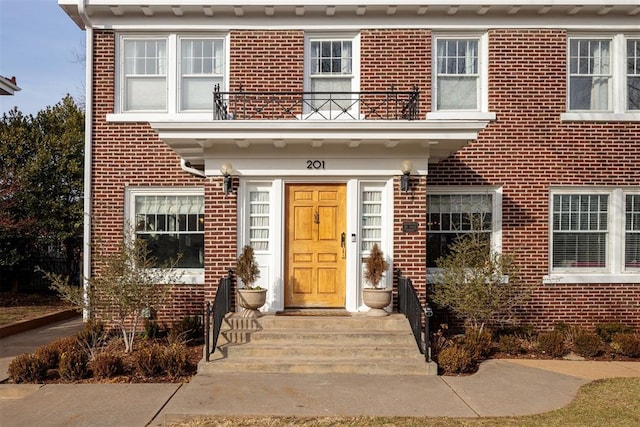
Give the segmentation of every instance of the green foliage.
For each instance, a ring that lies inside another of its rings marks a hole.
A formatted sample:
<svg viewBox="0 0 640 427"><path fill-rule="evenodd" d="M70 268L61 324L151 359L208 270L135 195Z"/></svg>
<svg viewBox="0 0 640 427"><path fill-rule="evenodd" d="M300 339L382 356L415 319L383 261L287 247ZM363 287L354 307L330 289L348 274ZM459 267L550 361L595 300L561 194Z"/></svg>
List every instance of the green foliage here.
<svg viewBox="0 0 640 427"><path fill-rule="evenodd" d="M46 377L47 365L38 356L27 353L16 357L10 363L8 367L8 375L11 380L16 383L36 383L41 381Z"/></svg>
<svg viewBox="0 0 640 427"><path fill-rule="evenodd" d="M630 333L617 333L612 336L611 343L611 348L617 353L627 357L636 358L640 358L640 338L636 334Z"/></svg>
<svg viewBox="0 0 640 427"><path fill-rule="evenodd" d="M88 352L84 349L78 347L64 352L60 355L59 364L59 375L63 380L74 381L82 379L88 376L88 367L89 357Z"/></svg>
<svg viewBox="0 0 640 427"><path fill-rule="evenodd" d="M96 354L96 355L90 363L92 370L94 376L101 378L109 378L117 375L123 372L124 368L123 360L121 356L109 350L108 350Z"/></svg>
<svg viewBox="0 0 640 427"><path fill-rule="evenodd" d="M469 233L457 239L450 249L450 254L437 260L438 272L435 276L434 289L431 298L437 304L447 307L464 318L467 323L479 328L486 323L496 324L508 322L513 318L514 310L530 299L532 287L522 282L519 273L514 255L506 253L491 253L489 240L480 233Z"/></svg>
<svg viewBox="0 0 640 427"><path fill-rule="evenodd" d="M156 343L150 345L140 349L134 354L134 362L137 370L143 375L153 377L161 374L165 368L164 359L164 350L162 346Z"/></svg>
<svg viewBox="0 0 640 427"><path fill-rule="evenodd" d="M151 339L155 338L159 336L161 331L160 324L156 320L145 318L144 321L144 339Z"/></svg>
<svg viewBox="0 0 640 427"><path fill-rule="evenodd" d="M385 261L383 252L380 249L376 243L374 243L369 256L365 262L364 279L371 284L372 288L377 288L384 274L389 267L389 264Z"/></svg>
<svg viewBox="0 0 640 427"><path fill-rule="evenodd" d="M438 355L438 364L445 374L457 374L470 372L474 370L475 368L472 358L468 350L461 345L455 344L443 349Z"/></svg>
<svg viewBox="0 0 640 427"><path fill-rule="evenodd" d="M541 333L538 336L538 351L549 356L554 357L561 357L565 352L564 338L563 333L557 330Z"/></svg>
<svg viewBox="0 0 640 427"><path fill-rule="evenodd" d="M618 322L608 322L606 323L601 323L596 325L595 329L597 334L601 337L603 341L608 343L611 342L613 335L617 333L629 333L634 330L630 327Z"/></svg>
<svg viewBox="0 0 640 427"><path fill-rule="evenodd" d="M262 289L258 286L254 287L253 285L260 276L260 270L254 256L254 249L249 245L243 246L243 248L241 253L236 262L235 273L242 281L245 289Z"/></svg>
<svg viewBox="0 0 640 427"><path fill-rule="evenodd" d="M30 265L30 260L40 255L50 254L51 248L62 251L69 261L76 256L81 244L83 216L83 186L84 114L69 95L56 104L41 111L35 116L25 116L16 108L3 115L0 121L0 207L0 265Z"/></svg>
<svg viewBox="0 0 640 427"><path fill-rule="evenodd" d="M498 342L498 347L501 352L511 355L519 355L522 351L522 345L520 339L514 335L501 335Z"/></svg>
<svg viewBox="0 0 640 427"><path fill-rule="evenodd" d="M582 356L587 357L593 357L598 355L602 353L602 340L596 333L584 331L577 334L573 342L573 348L576 353Z"/></svg>

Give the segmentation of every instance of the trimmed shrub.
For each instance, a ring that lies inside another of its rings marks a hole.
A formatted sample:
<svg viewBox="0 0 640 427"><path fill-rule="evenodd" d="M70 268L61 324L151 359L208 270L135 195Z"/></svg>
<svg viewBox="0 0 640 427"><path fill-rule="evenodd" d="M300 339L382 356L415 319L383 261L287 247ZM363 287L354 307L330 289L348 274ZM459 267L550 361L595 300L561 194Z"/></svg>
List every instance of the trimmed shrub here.
<svg viewBox="0 0 640 427"><path fill-rule="evenodd" d="M519 354L522 350L521 341L520 339L513 335L503 335L499 337L498 347L500 351L510 355L515 355Z"/></svg>
<svg viewBox="0 0 640 427"><path fill-rule="evenodd" d="M438 355L438 364L445 374L458 374L472 371L475 367L471 356L468 350L464 347L458 344L454 344L442 350Z"/></svg>
<svg viewBox="0 0 640 427"><path fill-rule="evenodd" d="M75 349L63 352L60 356L59 365L59 375L63 380L74 381L82 379L88 376L88 368L89 354L83 349L75 348Z"/></svg>
<svg viewBox="0 0 640 427"><path fill-rule="evenodd" d="M27 353L25 353L13 359L10 363L8 369L9 378L16 383L37 383L41 381L46 377L47 367L41 359L34 355Z"/></svg>
<svg viewBox="0 0 640 427"><path fill-rule="evenodd" d="M600 337L595 333L590 332L582 331L575 338L573 344L573 348L576 353L584 357L592 357L596 356L602 352L602 341Z"/></svg>
<svg viewBox="0 0 640 427"><path fill-rule="evenodd" d="M168 375L174 378L184 376L189 374L191 370L191 365L189 361L189 355L186 345L174 343L165 349L163 360L163 367Z"/></svg>
<svg viewBox="0 0 640 427"><path fill-rule="evenodd" d="M492 349L492 334L488 329L484 328L483 329L471 327L467 329L466 333L461 344L467 350L474 361L479 361L485 359L490 353Z"/></svg>
<svg viewBox="0 0 640 427"><path fill-rule="evenodd" d="M564 339L563 335L560 331L555 330L548 332L538 334L538 351L539 351L552 357L559 357L563 355L565 351Z"/></svg>
<svg viewBox="0 0 640 427"><path fill-rule="evenodd" d="M152 344L140 349L136 352L134 357L136 369L137 369L139 373L145 376L156 376L162 374L164 367L164 350L162 346L156 343Z"/></svg>
<svg viewBox="0 0 640 427"><path fill-rule="evenodd" d="M59 350L57 347L47 344L37 348L34 354L44 365L46 369L55 369L58 367L60 354Z"/></svg>
<svg viewBox="0 0 640 427"><path fill-rule="evenodd" d="M598 334L603 341L608 343L612 341L613 335L619 333L629 333L633 332L632 328L621 323L617 322L609 322L605 323L597 324L595 328L596 333Z"/></svg>
<svg viewBox="0 0 640 427"><path fill-rule="evenodd" d="M104 351L97 354L91 362L90 365L92 369L94 376L101 378L107 378L115 376L123 372L124 368L123 360L121 356L111 351Z"/></svg>
<svg viewBox="0 0 640 427"><path fill-rule="evenodd" d="M611 343L611 347L613 351L624 356L634 358L640 358L640 337L632 333L617 333L612 336Z"/></svg>

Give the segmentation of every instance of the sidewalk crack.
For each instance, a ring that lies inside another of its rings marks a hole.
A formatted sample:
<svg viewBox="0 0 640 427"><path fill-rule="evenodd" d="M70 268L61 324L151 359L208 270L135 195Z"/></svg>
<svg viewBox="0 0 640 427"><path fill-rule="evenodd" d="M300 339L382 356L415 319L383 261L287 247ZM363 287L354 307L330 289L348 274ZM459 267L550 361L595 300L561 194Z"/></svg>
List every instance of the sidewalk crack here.
<svg viewBox="0 0 640 427"><path fill-rule="evenodd" d="M440 376L441 382L442 380L456 396L463 402L466 407L470 409L475 415L477 417L481 417L481 415L463 398L446 380L443 376Z"/></svg>

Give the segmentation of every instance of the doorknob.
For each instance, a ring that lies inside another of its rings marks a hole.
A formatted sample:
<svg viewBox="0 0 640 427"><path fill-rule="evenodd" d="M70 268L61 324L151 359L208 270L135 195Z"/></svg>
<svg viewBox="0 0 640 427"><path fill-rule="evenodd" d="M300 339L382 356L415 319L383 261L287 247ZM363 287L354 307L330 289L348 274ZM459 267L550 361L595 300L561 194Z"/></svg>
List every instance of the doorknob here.
<svg viewBox="0 0 640 427"><path fill-rule="evenodd" d="M345 259L346 257L346 234L344 231L341 235L341 241L342 255L342 259Z"/></svg>
<svg viewBox="0 0 640 427"><path fill-rule="evenodd" d="M319 214L318 211L315 211L314 214L314 222L315 224L319 224L320 222Z"/></svg>

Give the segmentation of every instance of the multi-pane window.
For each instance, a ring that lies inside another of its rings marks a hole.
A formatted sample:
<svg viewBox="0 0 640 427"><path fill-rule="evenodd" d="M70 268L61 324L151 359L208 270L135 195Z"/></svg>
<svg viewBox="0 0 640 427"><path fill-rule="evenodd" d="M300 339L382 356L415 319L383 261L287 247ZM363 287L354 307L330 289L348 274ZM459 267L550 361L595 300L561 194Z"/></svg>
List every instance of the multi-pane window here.
<svg viewBox="0 0 640 427"><path fill-rule="evenodd" d="M627 109L638 111L640 110L640 39L628 39L626 47L627 65L626 69L627 77Z"/></svg>
<svg viewBox="0 0 640 427"><path fill-rule="evenodd" d="M553 226L552 264L553 268L577 268L590 269L605 268L607 259L609 217L608 212L609 198L608 194L554 194L553 199Z"/></svg>
<svg viewBox="0 0 640 427"><path fill-rule="evenodd" d="M362 208L361 248L363 252L370 251L373 245L377 243L379 247L382 245L382 190L376 190L367 189L362 192Z"/></svg>
<svg viewBox="0 0 640 427"><path fill-rule="evenodd" d="M178 260L177 267L186 268L204 268L204 197L199 195L185 195L135 194L134 199L135 221L135 237L146 241L151 256L155 258L157 267L162 267Z"/></svg>
<svg viewBox="0 0 640 427"><path fill-rule="evenodd" d="M167 39L125 39L123 45L123 80L122 84L123 96L123 110L128 111L137 111L141 110L152 111L164 111L167 107Z"/></svg>
<svg viewBox="0 0 640 427"><path fill-rule="evenodd" d="M257 251L265 251L269 250L269 230L270 200L270 196L268 191L249 191L249 244Z"/></svg>
<svg viewBox="0 0 640 427"><path fill-rule="evenodd" d="M612 74L611 57L611 41L607 39L571 39L569 43L569 110L606 111L610 109L610 95Z"/></svg>
<svg viewBox="0 0 640 427"><path fill-rule="evenodd" d="M224 39L198 39L182 38L180 44L181 70L181 110L208 110L212 109L214 85L219 84L223 87L224 71Z"/></svg>
<svg viewBox="0 0 640 427"><path fill-rule="evenodd" d="M309 91L314 92L322 92L311 97L310 102L313 109L325 111L338 111L342 109L351 109L354 102L350 94L337 94L341 92L352 92L354 79L353 64L353 40L324 39L316 40L311 39L310 43L309 62Z"/></svg>
<svg viewBox="0 0 640 427"><path fill-rule="evenodd" d="M640 195L625 195L625 268L638 270L640 267Z"/></svg>
<svg viewBox="0 0 640 427"><path fill-rule="evenodd" d="M480 109L479 103L480 93L479 39L455 39L437 38L436 43L437 58L435 66L436 70L436 110L463 110L476 111Z"/></svg>
<svg viewBox="0 0 640 427"><path fill-rule="evenodd" d="M427 204L428 223L427 242L427 268L433 268L437 266L436 260L449 254L451 245L458 239L470 233L479 233L489 241L487 246L489 250L493 229L493 194L434 194L428 195Z"/></svg>

